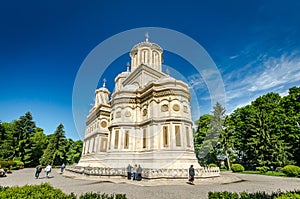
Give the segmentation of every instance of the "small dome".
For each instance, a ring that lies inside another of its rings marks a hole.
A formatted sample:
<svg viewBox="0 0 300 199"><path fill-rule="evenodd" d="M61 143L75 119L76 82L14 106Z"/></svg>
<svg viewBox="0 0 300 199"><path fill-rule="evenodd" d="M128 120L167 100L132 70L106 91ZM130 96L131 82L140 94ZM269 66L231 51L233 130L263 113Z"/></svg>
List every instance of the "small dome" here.
<svg viewBox="0 0 300 199"><path fill-rule="evenodd" d="M158 45L158 44L147 41L143 41L145 42L141 42L137 44L132 48L130 52L132 53L130 54L135 54L138 50L140 48L144 47L148 47L152 49L155 49L161 52L164 50Z"/></svg>

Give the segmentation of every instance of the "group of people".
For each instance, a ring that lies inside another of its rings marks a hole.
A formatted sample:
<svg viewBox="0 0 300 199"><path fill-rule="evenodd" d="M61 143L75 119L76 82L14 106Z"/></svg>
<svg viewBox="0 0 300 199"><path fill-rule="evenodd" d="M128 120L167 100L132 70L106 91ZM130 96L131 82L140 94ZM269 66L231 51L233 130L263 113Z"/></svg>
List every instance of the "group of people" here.
<svg viewBox="0 0 300 199"><path fill-rule="evenodd" d="M45 172L46 176L44 177L49 178L50 178L50 174L52 169L52 165L50 164L48 164L45 168ZM43 169L42 165L38 165L36 168L35 177L37 180L39 177L39 176ZM63 163L61 167L61 172L62 174L65 168L65 164Z"/></svg>
<svg viewBox="0 0 300 199"><path fill-rule="evenodd" d="M141 166L136 164L133 166L131 166L130 163L127 167L127 179L130 180L132 176L133 180L137 180L138 181L142 180L142 170ZM188 172L189 179L187 180L189 180L188 184L194 185L194 180L195 172L193 166L194 165L191 165Z"/></svg>
<svg viewBox="0 0 300 199"><path fill-rule="evenodd" d="M141 166L136 164L133 166L131 166L130 163L127 167L127 174L128 180L132 180L131 179L132 176L133 180L141 181L142 179L142 170Z"/></svg>

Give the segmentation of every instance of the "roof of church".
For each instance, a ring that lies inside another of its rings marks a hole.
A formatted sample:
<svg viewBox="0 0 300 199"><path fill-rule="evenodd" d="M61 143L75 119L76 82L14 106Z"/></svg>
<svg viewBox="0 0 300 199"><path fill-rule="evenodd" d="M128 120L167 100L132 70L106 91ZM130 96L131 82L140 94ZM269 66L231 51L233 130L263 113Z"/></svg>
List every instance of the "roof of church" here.
<svg viewBox="0 0 300 199"><path fill-rule="evenodd" d="M141 42L135 45L131 50L132 51L136 50L141 47L148 47L156 49L160 51L164 51L163 50L158 44L147 41L143 41L145 42Z"/></svg>

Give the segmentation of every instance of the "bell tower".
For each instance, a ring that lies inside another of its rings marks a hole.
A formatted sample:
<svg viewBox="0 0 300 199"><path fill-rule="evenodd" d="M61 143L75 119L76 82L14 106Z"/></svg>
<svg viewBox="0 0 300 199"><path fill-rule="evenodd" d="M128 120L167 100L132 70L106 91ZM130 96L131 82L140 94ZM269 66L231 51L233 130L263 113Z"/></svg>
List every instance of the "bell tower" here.
<svg viewBox="0 0 300 199"><path fill-rule="evenodd" d="M160 72L162 72L162 64L163 58L162 60L163 51L161 47L157 44L150 42L149 41L149 35L147 32L145 35L146 38L145 41L138 44L134 46L130 52L131 62L131 72L133 71L142 64L152 68Z"/></svg>

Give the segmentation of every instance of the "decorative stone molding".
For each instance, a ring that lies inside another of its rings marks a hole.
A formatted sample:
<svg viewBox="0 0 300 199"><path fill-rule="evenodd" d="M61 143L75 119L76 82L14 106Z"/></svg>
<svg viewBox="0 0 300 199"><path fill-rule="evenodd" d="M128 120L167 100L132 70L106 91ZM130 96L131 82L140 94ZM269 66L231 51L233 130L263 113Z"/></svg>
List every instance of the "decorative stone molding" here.
<svg viewBox="0 0 300 199"><path fill-rule="evenodd" d="M117 112L116 113L116 118L120 118L121 116L121 112L119 111Z"/></svg>
<svg viewBox="0 0 300 199"><path fill-rule="evenodd" d="M143 110L143 116L146 116L148 112L146 108L144 109Z"/></svg>
<svg viewBox="0 0 300 199"><path fill-rule="evenodd" d="M67 167L66 170L77 173L81 174L97 176L127 176L127 170L124 166L124 168L115 168L93 167L86 167L74 166L72 167ZM143 168L142 175L143 178L152 179L168 178L169 179L183 179L188 177L188 168L186 169L151 169ZM204 167L200 167L202 168L194 169L195 173L195 178L203 178L216 177L220 176L220 171L219 167L210 167L212 168Z"/></svg>
<svg viewBox="0 0 300 199"><path fill-rule="evenodd" d="M130 111L126 111L125 113L125 117L130 117L131 116L131 112Z"/></svg>
<svg viewBox="0 0 300 199"><path fill-rule="evenodd" d="M185 106L184 105L183 110L185 113L188 113L188 108L189 107Z"/></svg>
<svg viewBox="0 0 300 199"><path fill-rule="evenodd" d="M107 126L107 122L106 121L102 121L101 123L101 127L104 128L108 127Z"/></svg>
<svg viewBox="0 0 300 199"><path fill-rule="evenodd" d="M161 106L161 111L163 112L167 112L169 108L168 105L165 104Z"/></svg>
<svg viewBox="0 0 300 199"><path fill-rule="evenodd" d="M179 111L180 110L180 106L178 104L174 104L173 107L174 112L175 111Z"/></svg>

